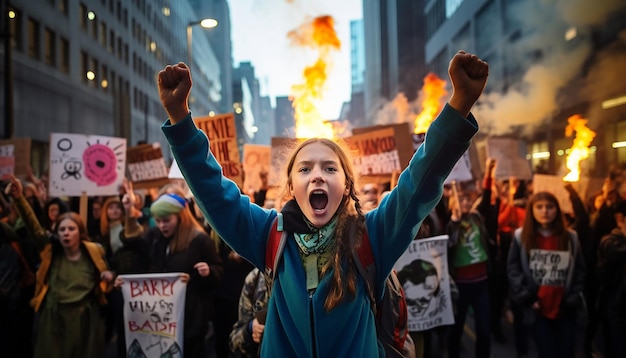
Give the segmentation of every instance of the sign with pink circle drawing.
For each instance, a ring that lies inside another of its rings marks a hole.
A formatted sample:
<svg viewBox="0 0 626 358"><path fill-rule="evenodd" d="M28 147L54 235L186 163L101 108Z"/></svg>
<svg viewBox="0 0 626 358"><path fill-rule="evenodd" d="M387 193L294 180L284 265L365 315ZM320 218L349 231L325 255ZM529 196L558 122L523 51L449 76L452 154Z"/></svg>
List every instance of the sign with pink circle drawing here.
<svg viewBox="0 0 626 358"><path fill-rule="evenodd" d="M79 196L85 193L89 196L106 195L116 195L124 178L126 162L126 152L127 146L125 138L63 133L51 133L50 140L50 169L49 196Z"/></svg>

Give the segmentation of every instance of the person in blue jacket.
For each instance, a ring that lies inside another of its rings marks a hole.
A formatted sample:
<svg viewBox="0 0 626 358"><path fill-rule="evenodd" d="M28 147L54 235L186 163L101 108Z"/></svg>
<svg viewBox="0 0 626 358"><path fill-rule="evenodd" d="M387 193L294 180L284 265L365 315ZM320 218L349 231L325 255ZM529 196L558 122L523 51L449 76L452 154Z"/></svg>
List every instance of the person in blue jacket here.
<svg viewBox="0 0 626 358"><path fill-rule="evenodd" d="M488 65L475 55L460 51L451 58L448 71L454 90L448 103L430 126L425 140L399 178L398 184L377 208L365 214L361 212L352 164L346 151L334 140L315 138L304 141L293 151L286 168L287 181L285 191L288 200L281 210L279 227L290 235L275 274L261 350L261 357L379 357L385 354L377 340L374 314L371 309L365 281L358 275L352 253L361 241L362 233L366 230L372 247L378 283L377 294L381 299L385 281L396 261L411 243L423 220L438 202L442 194L444 181L478 129L478 124L469 111L484 89L488 75ZM162 127L179 167L211 227L238 253L260 269L264 271L266 245L271 226L278 215L277 210L261 208L240 192L236 184L225 177L215 157L210 151L207 136L194 125L188 106L188 98L192 84L189 68L183 63L167 66L159 72L157 80L160 99L169 117Z"/></svg>

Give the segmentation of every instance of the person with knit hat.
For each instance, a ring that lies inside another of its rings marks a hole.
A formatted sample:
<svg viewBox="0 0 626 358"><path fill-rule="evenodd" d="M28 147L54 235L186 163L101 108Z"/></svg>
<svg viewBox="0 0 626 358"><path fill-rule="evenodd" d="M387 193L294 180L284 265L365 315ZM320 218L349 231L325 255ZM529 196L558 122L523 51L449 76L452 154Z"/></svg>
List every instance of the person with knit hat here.
<svg viewBox="0 0 626 358"><path fill-rule="evenodd" d="M135 215L130 214L128 219L124 228L124 238L129 239L142 237L148 242L149 272L183 272L189 275L185 304L184 335L183 351L185 356L194 357L206 356L204 339L208 332L211 318L214 310L212 297L221 280L223 272L222 262L217 252L215 244L203 228L196 220L190 210L187 200L178 194L172 193L164 193L155 200L150 207L150 211L156 222L156 227L145 230L138 222ZM130 213L135 199L131 189L122 199L125 211ZM124 283L117 280L116 287Z"/></svg>

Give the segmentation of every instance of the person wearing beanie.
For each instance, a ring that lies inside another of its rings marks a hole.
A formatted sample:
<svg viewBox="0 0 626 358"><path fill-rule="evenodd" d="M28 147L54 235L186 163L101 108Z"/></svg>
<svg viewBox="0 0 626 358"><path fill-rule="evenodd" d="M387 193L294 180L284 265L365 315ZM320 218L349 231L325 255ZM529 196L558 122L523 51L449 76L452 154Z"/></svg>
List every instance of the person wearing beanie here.
<svg viewBox="0 0 626 358"><path fill-rule="evenodd" d="M185 356L194 357L206 356L204 340L209 330L209 323L214 313L213 295L221 280L223 272L223 266L215 245L207 233L194 217L185 198L175 193L164 193L155 200L150 207L150 211L156 222L156 227L145 230L138 222L136 218L128 217L124 229L123 236L127 239L143 237L149 243L149 272L183 272L189 274L189 279L186 293L183 350ZM135 200L133 191L129 190L122 200L126 212L131 212L131 207ZM116 281L116 286L123 283Z"/></svg>

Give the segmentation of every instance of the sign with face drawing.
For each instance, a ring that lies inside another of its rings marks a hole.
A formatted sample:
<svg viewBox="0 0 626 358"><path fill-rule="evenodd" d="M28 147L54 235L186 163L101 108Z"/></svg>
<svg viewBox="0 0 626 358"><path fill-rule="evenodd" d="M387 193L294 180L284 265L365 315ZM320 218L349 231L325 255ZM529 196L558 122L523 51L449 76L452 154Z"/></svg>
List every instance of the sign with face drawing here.
<svg viewBox="0 0 626 358"><path fill-rule="evenodd" d="M437 326L454 324L453 310L450 292L450 280L448 275L447 258L447 234L413 241L405 252L398 260L394 266L399 280L403 287L407 303L408 313L408 323L409 331L414 332L427 330Z"/></svg>
<svg viewBox="0 0 626 358"><path fill-rule="evenodd" d="M50 133L50 169L49 196L80 196L84 193L90 196L107 195L117 195L124 178L126 168L126 138L121 138L78 134Z"/></svg>
<svg viewBox="0 0 626 358"><path fill-rule="evenodd" d="M183 357L184 319L185 299L187 284L180 279L182 273L157 273L153 274L120 275L124 282L121 287L124 300L124 321L127 357Z"/></svg>

